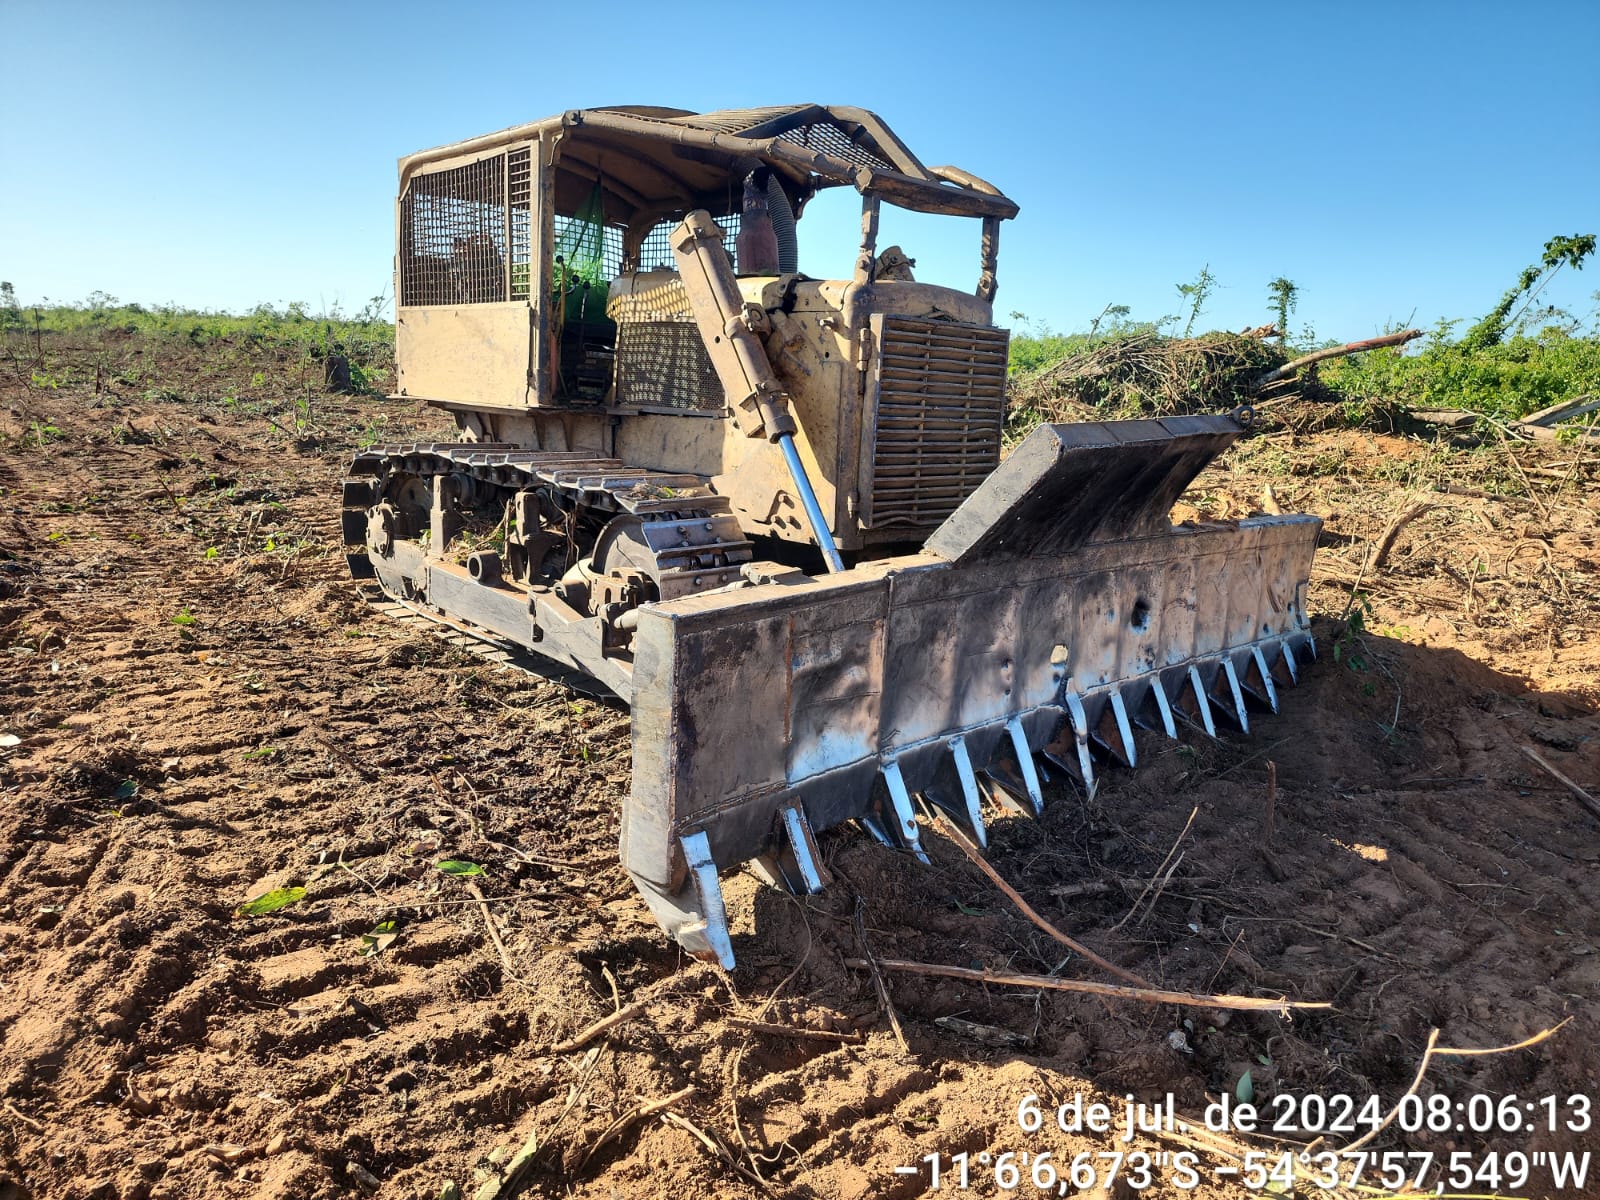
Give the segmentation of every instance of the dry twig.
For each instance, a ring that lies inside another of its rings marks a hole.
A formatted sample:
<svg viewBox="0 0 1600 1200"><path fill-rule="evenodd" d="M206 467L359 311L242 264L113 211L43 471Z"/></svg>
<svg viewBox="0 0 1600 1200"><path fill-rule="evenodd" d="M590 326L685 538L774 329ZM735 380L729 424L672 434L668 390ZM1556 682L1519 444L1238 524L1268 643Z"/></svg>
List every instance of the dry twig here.
<svg viewBox="0 0 1600 1200"><path fill-rule="evenodd" d="M34 1132L39 1133L46 1133L46 1127L41 1123L23 1113L11 1101L4 1101L3 1106L5 1111Z"/></svg>
<svg viewBox="0 0 1600 1200"><path fill-rule="evenodd" d="M1163 861L1146 885L1127 914L1110 929L1109 934L1115 934L1138 912L1146 897L1154 886L1159 882L1164 889L1166 880L1161 877L1167 869L1190 830L1198 813L1198 806L1194 806L1186 823ZM1170 878L1170 870L1166 873Z"/></svg>
<svg viewBox="0 0 1600 1200"><path fill-rule="evenodd" d="M909 1054L910 1050L876 959L867 940L864 917L866 902L858 893L856 897L854 924L857 941L863 955L863 959L849 961L859 963L870 970L880 1003L887 1016L896 1039L903 1053Z"/></svg>
<svg viewBox="0 0 1600 1200"><path fill-rule="evenodd" d="M1187 851L1182 851L1160 879L1153 896L1138 921L1138 927L1142 929L1148 922L1172 877L1185 856Z"/></svg>
<svg viewBox="0 0 1600 1200"><path fill-rule="evenodd" d="M1549 522L1551 514L1543 499L1535 490L1515 453L1512 449L1503 429L1496 423L1495 428L1506 456L1516 471L1524 486L1528 496L1539 508L1546 522Z"/></svg>
<svg viewBox="0 0 1600 1200"><path fill-rule="evenodd" d="M1097 895L1109 893L1113 890L1112 884L1105 880L1087 880L1072 884L1054 886L1048 889L1051 894L1062 899L1074 898L1086 895Z"/></svg>
<svg viewBox="0 0 1600 1200"><path fill-rule="evenodd" d="M695 1092L695 1087L691 1084L663 1098L641 1104L609 1125L584 1154L577 1165L580 1170L599 1149L623 1130L638 1120L664 1111Z"/></svg>
<svg viewBox="0 0 1600 1200"><path fill-rule="evenodd" d="M1432 1058L1448 1056L1464 1057L1502 1054L1532 1047L1549 1038L1573 1018L1569 1017L1553 1027L1543 1030L1529 1038L1513 1045L1482 1049L1437 1047L1437 1042L1440 1032L1438 1028L1431 1029L1423 1054L1412 1082L1381 1122L1355 1141L1341 1148L1339 1154L1347 1154L1370 1142L1396 1119L1406 1098L1414 1094L1422 1082Z"/></svg>
<svg viewBox="0 0 1600 1200"><path fill-rule="evenodd" d="M1267 760L1266 800L1262 831L1259 849L1268 870L1275 880L1282 882L1287 878L1287 874L1277 860L1271 848L1275 827L1275 810L1277 795L1277 770L1275 761Z"/></svg>
<svg viewBox="0 0 1600 1200"><path fill-rule="evenodd" d="M636 1000L594 1023L572 1037L550 1047L546 1053L553 1055L565 1054L582 1048L595 1038L622 1024L642 1012L646 1005L645 1000Z"/></svg>
<svg viewBox="0 0 1600 1200"><path fill-rule="evenodd" d="M732 1017L727 1019L727 1023L734 1027L749 1031L773 1036L853 1044L860 1044L864 1039L860 1033L852 1031L846 1032L833 1031Z"/></svg>
<svg viewBox="0 0 1600 1200"><path fill-rule="evenodd" d="M1277 793L1277 770L1275 761L1267 760L1267 771L1266 800L1262 839L1262 849L1269 849L1274 834L1275 804Z"/></svg>
<svg viewBox="0 0 1600 1200"><path fill-rule="evenodd" d="M466 886L481 910L489 937L496 949L502 961L503 967L509 977L525 990L529 990L527 984L517 972L507 949L495 925L488 901L474 881L466 880Z"/></svg>
<svg viewBox="0 0 1600 1200"><path fill-rule="evenodd" d="M1394 517L1380 540L1371 564L1375 568L1382 568L1400 533L1406 525L1435 507L1433 503L1424 502L1413 505Z"/></svg>
<svg viewBox="0 0 1600 1200"><path fill-rule="evenodd" d="M708 1152L765 1194L771 1194L767 1182L742 1164L728 1147L691 1121L674 1112L664 1111L660 1113L662 1120L682 1128L697 1140Z"/></svg>
<svg viewBox="0 0 1600 1200"><path fill-rule="evenodd" d="M1293 1009L1328 1009L1333 1006L1325 1002L1307 1002L1223 994L1202 994L1151 988L1140 988L1032 974L1007 973L884 958L875 960L881 968L912 974L965 979L986 984L1084 993L1118 999L1128 999L1148 1003L1170 1003L1190 1006L1251 1011L1285 1011ZM865 968L869 965L864 959L844 959L846 967Z"/></svg>
<svg viewBox="0 0 1600 1200"><path fill-rule="evenodd" d="M1520 751L1543 770L1566 786L1574 797L1596 818L1600 818L1600 801L1556 768L1529 746L1523 746Z"/></svg>
<svg viewBox="0 0 1600 1200"><path fill-rule="evenodd" d="M1027 919L1060 943L1104 970L1138 987L1151 987L1147 980L1111 962L1061 931L1037 913L1017 891L1008 884L962 831L942 815L936 813L933 818L934 824L1005 894Z"/></svg>

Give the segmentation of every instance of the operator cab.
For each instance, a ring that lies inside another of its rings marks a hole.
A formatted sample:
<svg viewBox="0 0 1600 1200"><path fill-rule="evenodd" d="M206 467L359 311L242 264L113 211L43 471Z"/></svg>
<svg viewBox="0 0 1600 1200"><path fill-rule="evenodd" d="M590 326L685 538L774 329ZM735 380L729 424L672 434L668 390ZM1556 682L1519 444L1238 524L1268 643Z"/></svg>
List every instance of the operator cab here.
<svg viewBox="0 0 1600 1200"><path fill-rule="evenodd" d="M578 111L402 159L396 290L403 392L452 406L466 399L493 407L638 407L697 409L710 400L680 386L649 398L650 380L676 378L695 331L661 328L687 319L674 309L650 315L654 327L633 338L619 329L615 303L656 293L675 270L669 236L687 213L704 208L725 232L724 246L741 277L800 278L795 227L810 200L823 189L854 185L875 216L858 255L875 279L906 279L908 259L886 275L872 244L880 198L914 209L985 217L984 279L992 293L994 232L1017 207L990 186L951 168L926 168L877 116L863 109L809 104L704 113L640 105ZM471 369L453 362L465 337L487 351ZM670 364L647 369L645 353L668 357Z"/></svg>

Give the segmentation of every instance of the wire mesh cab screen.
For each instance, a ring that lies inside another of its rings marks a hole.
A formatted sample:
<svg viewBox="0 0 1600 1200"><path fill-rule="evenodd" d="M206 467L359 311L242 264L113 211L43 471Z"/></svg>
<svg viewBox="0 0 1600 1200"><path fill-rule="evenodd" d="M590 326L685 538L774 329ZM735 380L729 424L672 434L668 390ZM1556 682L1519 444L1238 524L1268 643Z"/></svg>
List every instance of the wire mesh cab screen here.
<svg viewBox="0 0 1600 1200"><path fill-rule="evenodd" d="M639 253L638 270L649 271L661 269L677 270L671 246L670 235L681 222L681 218L674 217L661 221L651 229L642 242ZM715 222L724 232L723 245L734 265L735 273L738 268L737 249L736 244L740 226L740 213L733 213L713 218Z"/></svg>
<svg viewBox="0 0 1600 1200"><path fill-rule="evenodd" d="M644 238L639 251L639 283L650 277L655 285L636 290L630 300L609 303L607 312L618 324L614 402L621 407L663 408L684 411L721 412L726 406L725 394L692 316L671 248L671 234L682 222L678 216L659 221ZM741 217L738 213L713 218L724 234L723 246L737 270L737 239Z"/></svg>
<svg viewBox="0 0 1600 1200"><path fill-rule="evenodd" d="M439 172L414 175L401 201L400 303L407 306L485 303L527 297L531 239L530 210L530 151L526 147Z"/></svg>
<svg viewBox="0 0 1600 1200"><path fill-rule="evenodd" d="M676 215L659 221L640 242L637 264L624 264L624 230L606 222L597 211L553 215L554 277L558 300L552 305L553 325L562 340L557 395L595 399L609 391L620 406L716 412L727 402L689 312L629 312L614 324L606 302L607 284L627 267L653 273L677 272L669 238L682 219ZM400 305L405 306L454 306L530 300L533 279L532 172L530 148L523 147L439 171L413 175L400 202ZM724 234L723 248L737 268L738 212L714 218Z"/></svg>
<svg viewBox="0 0 1600 1200"><path fill-rule="evenodd" d="M529 299L531 272L531 154L526 147L443 171L414 175L401 202L401 304L406 306L471 304ZM670 217L654 226L641 243L637 267L641 270L674 269L670 236L680 219ZM605 277L615 277L623 268L623 230L606 224L600 253ZM738 212L714 218L725 234L724 247L737 268ZM581 218L559 214L554 216L554 241L558 248L578 231Z"/></svg>

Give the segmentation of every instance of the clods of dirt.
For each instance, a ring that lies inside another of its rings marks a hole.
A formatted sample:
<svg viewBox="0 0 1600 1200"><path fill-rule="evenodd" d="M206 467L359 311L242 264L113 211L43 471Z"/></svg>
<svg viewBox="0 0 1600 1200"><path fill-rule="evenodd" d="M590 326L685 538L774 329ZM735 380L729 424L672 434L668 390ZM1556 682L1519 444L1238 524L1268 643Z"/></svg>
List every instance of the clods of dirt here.
<svg viewBox="0 0 1600 1200"><path fill-rule="evenodd" d="M553 684L508 672L369 611L344 577L335 497L346 455L380 423L385 441L442 434L440 416L406 401L300 393L290 365L238 346L180 353L135 339L47 347L61 361L141 352L160 389L0 386L0 1105L0 1196L157 1198L486 1194L642 1199L661 1195L911 1197L927 1191L929 1155L991 1157L1025 1152L1070 1158L1108 1148L1103 1135L1019 1126L1019 1103L1172 1102L1190 1118L1248 1084L1256 1100L1341 1094L1393 1104L1411 1083L1432 1029L1444 1047L1501 1047L1561 1026L1531 1049L1433 1061L1423 1094L1568 1097L1600 1091L1600 825L1522 747L1593 789L1600 776L1600 577L1594 467L1569 448L1518 450L1518 461L1355 433L1253 437L1201 477L1180 514L1238 516L1272 502L1329 518L1311 595L1321 659L1249 739L1139 741L1140 771L1108 771L1091 797L1057 780L1041 821L995 820L989 861L1049 922L1164 989L1330 1002L1283 1017L884 972L904 1049L860 956L1112 982L1018 913L954 846L930 832L931 867L884 851L849 829L824 838L834 889L797 901L737 874L726 881L740 967L730 974L687 960L659 933L616 861L617 813L630 784L626 712ZM1385 1130L1373 1147L1436 1153L1592 1149L1594 1136L1558 1123L1512 1134ZM1151 1155L1195 1154L1198 1197L1240 1194L1218 1171L1241 1141L1155 1132L1130 1144ZM634 1016L568 1052L552 1048L634 1002ZM1282 1131L1260 1145L1291 1146L1314 1134ZM311 428L283 426L308 397Z"/></svg>

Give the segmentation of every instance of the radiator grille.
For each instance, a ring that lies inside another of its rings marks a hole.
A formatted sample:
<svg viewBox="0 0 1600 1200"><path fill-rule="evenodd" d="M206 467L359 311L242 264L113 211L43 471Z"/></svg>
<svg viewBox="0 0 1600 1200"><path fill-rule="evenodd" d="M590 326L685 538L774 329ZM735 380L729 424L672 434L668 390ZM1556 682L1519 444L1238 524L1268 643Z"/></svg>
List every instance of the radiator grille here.
<svg viewBox="0 0 1600 1200"><path fill-rule="evenodd" d="M938 525L960 505L999 464L1004 409L1008 332L987 326L886 316L881 319L877 373L877 410L874 425L873 476L866 527L919 529Z"/></svg>

